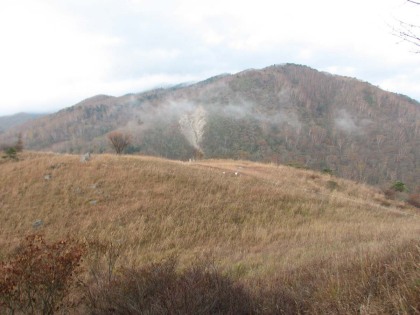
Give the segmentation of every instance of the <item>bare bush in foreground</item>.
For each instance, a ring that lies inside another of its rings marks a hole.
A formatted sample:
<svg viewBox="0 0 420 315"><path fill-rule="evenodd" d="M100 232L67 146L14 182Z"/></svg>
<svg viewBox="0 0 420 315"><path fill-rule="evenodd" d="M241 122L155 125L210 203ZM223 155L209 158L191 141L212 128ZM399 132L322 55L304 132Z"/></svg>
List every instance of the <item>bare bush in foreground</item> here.
<svg viewBox="0 0 420 315"><path fill-rule="evenodd" d="M84 247L77 243L69 241L60 241L52 244L47 243L41 235L32 235L27 237L21 245L17 254L8 261L0 263L0 310L2 314L8 313L11 314L19 313L28 314L53 314L60 308L60 304L70 289L71 282L76 272L84 252Z"/></svg>

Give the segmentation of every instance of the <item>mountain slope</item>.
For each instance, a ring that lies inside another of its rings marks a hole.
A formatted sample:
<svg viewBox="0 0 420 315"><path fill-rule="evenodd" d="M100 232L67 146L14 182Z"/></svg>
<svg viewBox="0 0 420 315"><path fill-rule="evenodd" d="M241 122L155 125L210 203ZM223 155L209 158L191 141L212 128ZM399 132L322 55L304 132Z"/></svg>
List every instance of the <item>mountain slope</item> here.
<svg viewBox="0 0 420 315"><path fill-rule="evenodd" d="M388 201L379 189L308 170L298 170L290 167L231 160L206 160L188 163L141 156L93 155L91 160L82 163L77 155L23 152L18 161L0 160L0 262L20 250L19 243L23 236L34 233L43 234L48 241L75 239L90 244L89 251L84 258L82 280L90 277L88 284L98 284L96 270L103 270L106 276L112 259L116 259L114 279L128 269L177 256L181 269L203 260L213 260L223 272L242 284L255 296L264 295L263 309L257 314L276 314L290 303L310 314L330 313L355 314L362 308L364 314L393 314L419 310L418 258L419 254L420 218L417 210L397 201ZM117 282L113 283L107 290L112 292ZM122 296L129 294L131 290L124 290ZM297 314L289 310L283 314ZM156 276L160 274L156 264Z"/></svg>
<svg viewBox="0 0 420 315"><path fill-rule="evenodd" d="M38 114L22 113L18 113L18 114L7 116L1 116L0 119L0 133L7 131L7 130L22 124L28 121L44 116L46 114Z"/></svg>
<svg viewBox="0 0 420 315"><path fill-rule="evenodd" d="M420 104L404 96L386 92L365 82L345 77L335 76L297 65L270 66L261 70L248 70L237 74L218 76L193 85L162 89L119 97L97 97L26 125L18 129L24 134L27 147L32 149L65 152L104 152L110 150L105 136L107 132L117 129L122 129L132 134L134 141L128 151L177 159L188 159L195 156L210 158L236 158L296 165L320 170L330 169L339 176L373 184L386 185L396 180L402 180L414 189L420 182ZM0 140L6 141L7 133Z"/></svg>

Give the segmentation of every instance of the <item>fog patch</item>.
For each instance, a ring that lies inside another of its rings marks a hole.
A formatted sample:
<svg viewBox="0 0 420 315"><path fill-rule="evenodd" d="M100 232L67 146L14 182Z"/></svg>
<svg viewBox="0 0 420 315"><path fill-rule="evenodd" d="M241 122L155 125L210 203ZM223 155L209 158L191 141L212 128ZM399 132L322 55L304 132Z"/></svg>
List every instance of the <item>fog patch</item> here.
<svg viewBox="0 0 420 315"><path fill-rule="evenodd" d="M302 127L302 125L297 116L296 113L292 112L288 112L281 110L280 111L272 115L262 115L262 116L258 118L263 121L267 122L273 125L279 125L286 124L296 129L296 131L300 131Z"/></svg>
<svg viewBox="0 0 420 315"><path fill-rule="evenodd" d="M208 117L213 115L220 116L231 119L233 124L235 120L249 120L258 123L265 130L269 130L272 125L276 126L287 125L291 127L298 133L301 131L302 125L296 113L290 109L284 108L267 110L248 100L237 100L228 102L224 104L220 103L207 103L198 99L192 101L187 99L167 100L158 101L149 100L140 103L134 96L129 99L137 109L133 114L132 117L126 127L131 133L139 135L141 140L141 134L150 129L169 124L178 125L178 129L194 149L202 151L200 144L204 136L205 128L208 122Z"/></svg>
<svg viewBox="0 0 420 315"><path fill-rule="evenodd" d="M254 106L253 104L249 102L243 101L244 102L240 102L233 104L224 105L220 105L218 106L220 113L224 113L224 116L235 119L243 119L247 117L251 117L255 116Z"/></svg>
<svg viewBox="0 0 420 315"><path fill-rule="evenodd" d="M148 131L161 127L169 127L173 126L178 127L178 129L193 147L198 148L202 136L200 131L198 129L201 125L196 123L194 119L192 123L192 128L195 128L192 134L186 131L186 125L183 129L180 123L181 117L187 116L194 112L197 108L195 103L187 101L178 101L166 100L162 102L145 101L140 103L135 97L131 98L131 103L135 106L136 110L132 112L131 117L123 129L135 135L134 145L141 145L144 137Z"/></svg>
<svg viewBox="0 0 420 315"><path fill-rule="evenodd" d="M147 103L141 104L141 107L137 110L133 116L134 120L138 121L139 124L143 125L143 128L149 128L154 126L159 123L168 123L172 121L178 121L180 117L186 114L194 111L197 107L194 103L186 101L174 102L176 101L170 101L160 104Z"/></svg>
<svg viewBox="0 0 420 315"><path fill-rule="evenodd" d="M292 111L288 111L285 109L270 110L268 113L264 108L263 110L259 109L256 105L251 102L247 101L243 101L233 104L223 105L219 105L218 109L218 113L221 113L225 116L234 119L238 120L248 118L258 121L262 124L266 124L277 125L287 124L291 126L296 129L300 130L302 126L299 120L297 115Z"/></svg>
<svg viewBox="0 0 420 315"><path fill-rule="evenodd" d="M346 110L342 109L343 110L340 110L336 119L335 120L335 124L337 128L348 133L357 133L362 131L360 127L358 127L356 122L353 118Z"/></svg>

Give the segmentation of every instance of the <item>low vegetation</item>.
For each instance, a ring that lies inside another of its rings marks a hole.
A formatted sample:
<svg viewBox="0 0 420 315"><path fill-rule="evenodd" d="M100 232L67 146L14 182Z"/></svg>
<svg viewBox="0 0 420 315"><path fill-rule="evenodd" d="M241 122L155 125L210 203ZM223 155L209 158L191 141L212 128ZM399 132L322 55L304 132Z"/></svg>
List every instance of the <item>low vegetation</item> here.
<svg viewBox="0 0 420 315"><path fill-rule="evenodd" d="M29 235L17 250L11 259L0 263L0 309L10 314L18 313L29 314L53 314L61 305L61 303L71 287L71 283L72 277L78 267L84 251L84 245L62 240L52 244L48 244L41 235Z"/></svg>
<svg viewBox="0 0 420 315"><path fill-rule="evenodd" d="M41 313L68 312L78 314L166 314L171 313L200 314L397 314L417 314L420 310L420 222L418 209L398 199L387 199L380 190L320 173L290 167L229 160L205 160L187 163L137 156L95 155L83 164L78 156L22 152L18 161L0 160L2 179L0 194L0 253L1 269L0 289L11 294L1 296L0 313ZM30 260L43 262L46 267L29 274L55 284L54 275L61 274L62 285L53 287L52 301L44 304L42 296L48 286L13 278L16 270L29 270L21 267ZM32 306L19 295L28 283L32 284L34 300Z"/></svg>

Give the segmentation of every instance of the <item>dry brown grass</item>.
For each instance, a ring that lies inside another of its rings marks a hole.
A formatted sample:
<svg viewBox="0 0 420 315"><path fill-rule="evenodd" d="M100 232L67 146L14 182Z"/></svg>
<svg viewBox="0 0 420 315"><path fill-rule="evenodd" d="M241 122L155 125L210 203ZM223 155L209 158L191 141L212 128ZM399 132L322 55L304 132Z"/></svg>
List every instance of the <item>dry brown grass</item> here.
<svg viewBox="0 0 420 315"><path fill-rule="evenodd" d="M415 209L395 202L386 207L381 204L385 199L373 188L305 170L297 170L286 167L238 161L205 161L189 163L176 162L147 157L98 155L87 163L80 163L79 156L31 153L26 153L19 162L11 161L0 165L2 180L0 194L0 231L3 254L25 235L34 231L33 222L38 219L45 221L41 231L53 240L68 235L116 240L124 243L128 262L148 261L176 254L188 261L199 253L210 251L225 263L242 263L252 267L252 273L264 273L277 266L286 267L291 260L294 266L317 257L344 255L362 248L379 249L390 244L419 238L420 221ZM331 190L329 182L335 182L335 188Z"/></svg>
<svg viewBox="0 0 420 315"><path fill-rule="evenodd" d="M69 236L84 239L96 239L118 243L123 251L116 265L132 266L161 260L170 256L177 256L181 266L186 266L197 258L210 254L224 271L241 281L250 282L277 277L332 260L337 268L363 255L380 258L391 248L398 249L411 241L419 243L420 221L418 210L397 201L387 201L378 189L306 170L299 170L288 167L240 161L226 161L210 160L187 163L148 157L130 156L96 155L88 163L81 163L78 156L25 152L18 161L2 161L0 165L0 259L13 252L22 237L36 231L32 223L41 218L45 224L35 232L43 232L46 238L53 240Z"/></svg>

